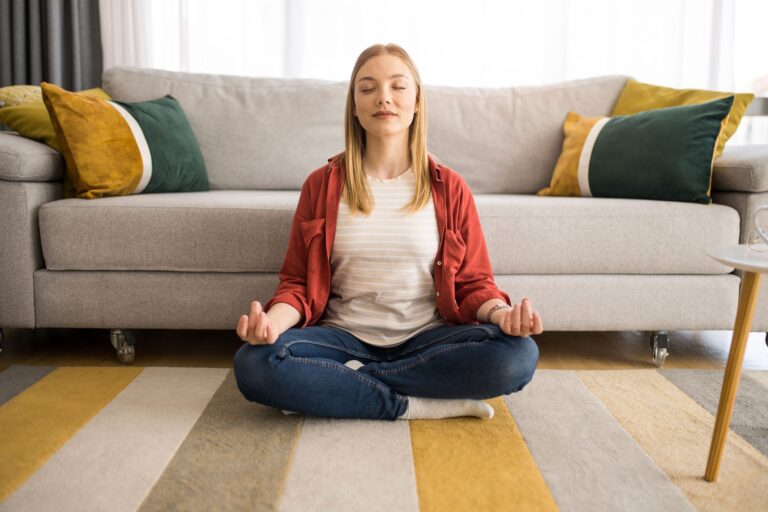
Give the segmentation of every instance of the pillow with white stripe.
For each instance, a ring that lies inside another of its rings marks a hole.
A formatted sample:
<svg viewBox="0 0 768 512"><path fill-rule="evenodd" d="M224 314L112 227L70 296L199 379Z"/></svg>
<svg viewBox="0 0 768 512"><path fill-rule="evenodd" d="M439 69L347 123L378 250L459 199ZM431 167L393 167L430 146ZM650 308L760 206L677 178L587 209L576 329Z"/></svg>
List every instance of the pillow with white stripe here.
<svg viewBox="0 0 768 512"><path fill-rule="evenodd" d="M650 199L710 204L712 168L718 136L725 128L735 96L727 97L701 104L658 109L630 115L607 117L585 117L573 112L569 113L563 126L564 135L563 148L553 173L550 186L537 192L541 196L570 196Z"/></svg>
<svg viewBox="0 0 768 512"><path fill-rule="evenodd" d="M150 101L129 103L74 94L54 85L43 82L41 86L45 105L49 113L67 168L64 190L64 198L75 197L89 199L107 196L147 193L207 191L209 187L207 173L199 146L187 118L177 100L170 95Z"/></svg>

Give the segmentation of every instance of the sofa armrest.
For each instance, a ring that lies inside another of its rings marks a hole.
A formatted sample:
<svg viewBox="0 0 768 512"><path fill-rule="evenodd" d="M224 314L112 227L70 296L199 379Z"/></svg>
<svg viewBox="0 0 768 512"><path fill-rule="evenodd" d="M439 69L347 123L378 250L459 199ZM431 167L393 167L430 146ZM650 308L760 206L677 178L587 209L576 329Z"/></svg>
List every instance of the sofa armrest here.
<svg viewBox="0 0 768 512"><path fill-rule="evenodd" d="M59 152L43 143L22 137L14 132L0 132L0 180L9 181L37 182L52 181L59 181L63 179L65 166L64 160Z"/></svg>
<svg viewBox="0 0 768 512"><path fill-rule="evenodd" d="M712 186L712 191L726 191L755 193L768 191L768 143L759 145L746 145L727 147L724 153L714 163Z"/></svg>

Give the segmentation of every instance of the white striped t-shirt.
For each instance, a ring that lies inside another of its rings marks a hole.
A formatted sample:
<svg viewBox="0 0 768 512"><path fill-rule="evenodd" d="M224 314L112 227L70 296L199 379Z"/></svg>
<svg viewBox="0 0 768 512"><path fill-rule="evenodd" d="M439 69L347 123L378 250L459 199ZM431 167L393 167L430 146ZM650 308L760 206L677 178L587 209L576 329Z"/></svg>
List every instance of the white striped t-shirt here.
<svg viewBox="0 0 768 512"><path fill-rule="evenodd" d="M399 345L419 332L441 325L449 325L438 313L432 271L439 244L439 237L433 200L415 214L398 210L411 201L416 185L415 173L410 169L394 179L381 179L367 176L376 203L370 216L359 213L353 218L344 199L340 200L335 237L330 257L332 273L331 291L325 311L318 325L330 325L347 330L366 343L384 347Z"/></svg>

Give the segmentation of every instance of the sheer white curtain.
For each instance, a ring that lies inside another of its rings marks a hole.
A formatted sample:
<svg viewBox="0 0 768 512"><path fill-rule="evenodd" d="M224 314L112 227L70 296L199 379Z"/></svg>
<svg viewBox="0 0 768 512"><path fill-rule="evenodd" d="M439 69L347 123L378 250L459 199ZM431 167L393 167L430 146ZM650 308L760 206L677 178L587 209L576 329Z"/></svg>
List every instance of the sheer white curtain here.
<svg viewBox="0 0 768 512"><path fill-rule="evenodd" d="M607 74L626 74L643 81L667 86L762 92L760 78L768 73L763 25L768 17L768 3L763 0L418 0L393 0L386 2L369 0L100 0L105 66L125 65L207 73L347 80L356 56L366 47L377 42L394 42L404 47L415 60L426 84L491 86L532 85ZM734 142L744 138L740 129Z"/></svg>

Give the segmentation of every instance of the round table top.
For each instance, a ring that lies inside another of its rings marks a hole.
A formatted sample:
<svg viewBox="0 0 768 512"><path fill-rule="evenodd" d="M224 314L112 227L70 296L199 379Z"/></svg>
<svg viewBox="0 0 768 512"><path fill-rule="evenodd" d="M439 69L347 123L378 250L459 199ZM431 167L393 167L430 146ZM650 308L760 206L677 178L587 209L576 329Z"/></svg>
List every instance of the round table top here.
<svg viewBox="0 0 768 512"><path fill-rule="evenodd" d="M768 244L762 243L750 246L746 244L714 247L706 251L709 255L720 262L738 269L763 273L768 272Z"/></svg>

